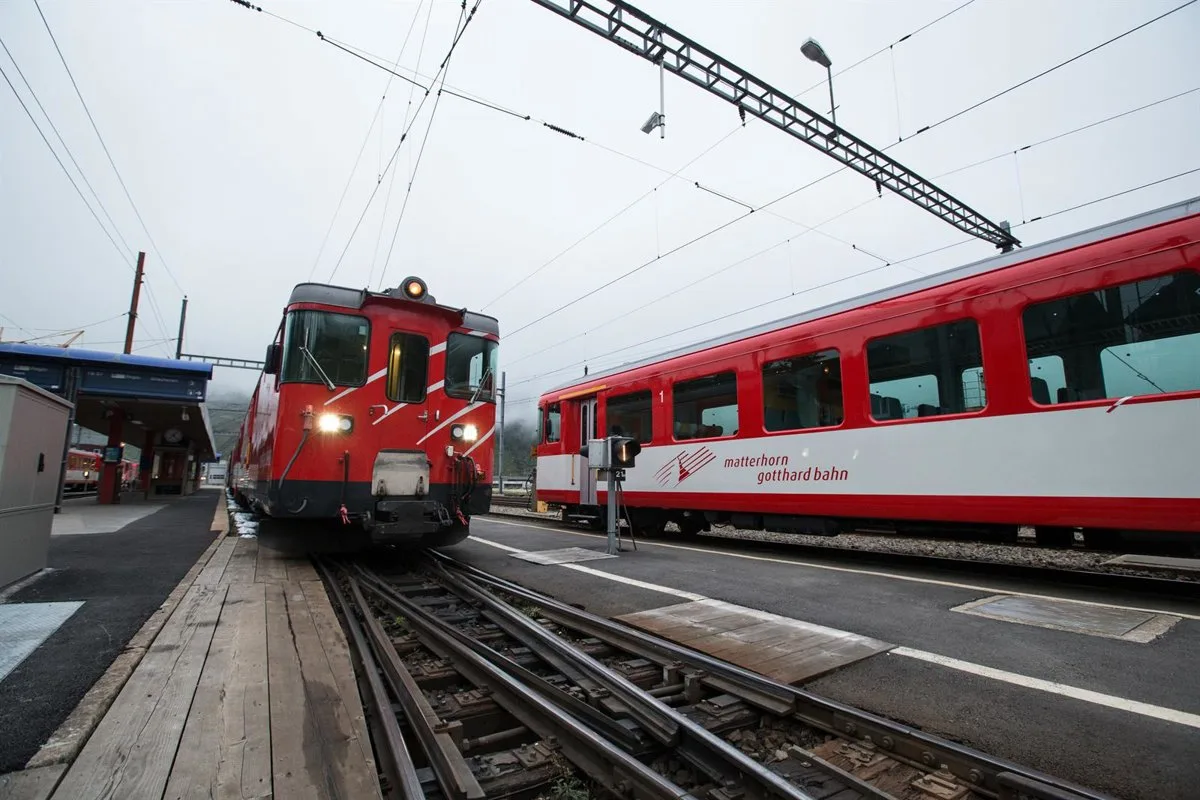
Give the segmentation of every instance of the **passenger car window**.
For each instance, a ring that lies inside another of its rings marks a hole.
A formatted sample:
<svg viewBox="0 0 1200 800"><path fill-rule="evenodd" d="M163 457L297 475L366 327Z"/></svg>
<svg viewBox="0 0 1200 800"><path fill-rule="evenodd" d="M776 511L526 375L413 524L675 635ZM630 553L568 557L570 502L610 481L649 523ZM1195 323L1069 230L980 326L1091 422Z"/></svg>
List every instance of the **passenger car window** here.
<svg viewBox="0 0 1200 800"><path fill-rule="evenodd" d="M547 407L543 416L543 440L546 444L560 441L561 437L561 417L560 406L557 402Z"/></svg>
<svg viewBox="0 0 1200 800"><path fill-rule="evenodd" d="M767 431L780 431L840 425L844 417L839 353L833 349L764 363L762 371L764 414L764 426Z"/></svg>
<svg viewBox="0 0 1200 800"><path fill-rule="evenodd" d="M867 344L867 359L871 398L871 416L878 420L936 416L977 410L986 399L978 324L970 318L945 324L923 328L872 340ZM963 374L972 370L970 379Z"/></svg>
<svg viewBox="0 0 1200 800"><path fill-rule="evenodd" d="M1028 306L1022 316L1033 398L1043 404L1200 390L1200 272L1181 271L1170 274L1061 298Z"/></svg>
<svg viewBox="0 0 1200 800"><path fill-rule="evenodd" d="M673 390L674 436L676 440L725 436L732 436L738 432L738 407L736 374L730 371L693 380L676 383Z"/></svg>
<svg viewBox="0 0 1200 800"><path fill-rule="evenodd" d="M652 437L652 399L649 389L625 394L613 396L606 399L606 417L609 434L631 436L641 443L649 443Z"/></svg>

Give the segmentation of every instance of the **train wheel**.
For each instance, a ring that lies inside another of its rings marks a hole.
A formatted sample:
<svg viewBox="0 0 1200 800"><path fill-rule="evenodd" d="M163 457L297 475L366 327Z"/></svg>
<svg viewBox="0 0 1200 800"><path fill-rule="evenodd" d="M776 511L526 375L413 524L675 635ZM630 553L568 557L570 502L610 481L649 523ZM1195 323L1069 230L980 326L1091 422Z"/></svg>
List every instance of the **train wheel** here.
<svg viewBox="0 0 1200 800"><path fill-rule="evenodd" d="M1065 548L1071 547L1074 542L1074 529L1069 527L1051 526L1036 526L1035 531L1037 544L1044 547Z"/></svg>

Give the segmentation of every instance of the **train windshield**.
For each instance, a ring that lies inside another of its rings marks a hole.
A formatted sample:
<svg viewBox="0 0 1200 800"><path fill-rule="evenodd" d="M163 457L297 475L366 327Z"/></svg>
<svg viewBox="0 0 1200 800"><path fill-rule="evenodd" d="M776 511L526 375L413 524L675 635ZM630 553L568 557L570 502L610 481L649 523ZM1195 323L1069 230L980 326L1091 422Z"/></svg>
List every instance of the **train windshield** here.
<svg viewBox="0 0 1200 800"><path fill-rule="evenodd" d="M362 385L366 378L369 337L369 322L365 317L309 310L291 312L287 318L281 379L285 381L354 386Z"/></svg>
<svg viewBox="0 0 1200 800"><path fill-rule="evenodd" d="M495 402L495 396L498 344L478 336L455 333L451 333L447 342L445 394L452 397Z"/></svg>

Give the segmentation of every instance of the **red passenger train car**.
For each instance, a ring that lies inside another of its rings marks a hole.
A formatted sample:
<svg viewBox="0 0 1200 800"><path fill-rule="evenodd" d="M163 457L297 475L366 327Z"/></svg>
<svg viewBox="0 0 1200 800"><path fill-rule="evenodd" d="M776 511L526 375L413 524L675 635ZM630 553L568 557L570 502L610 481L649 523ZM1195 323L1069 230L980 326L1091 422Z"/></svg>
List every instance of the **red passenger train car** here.
<svg viewBox="0 0 1200 800"><path fill-rule="evenodd" d="M468 535L470 516L490 507L498 332L496 318L435 303L422 280L409 277L396 289L379 293L314 283L298 284L291 294L232 454L228 481L237 502L276 520L331 520L345 534L363 530L374 543L408 543L433 546L457 543Z"/></svg>
<svg viewBox="0 0 1200 800"><path fill-rule="evenodd" d="M785 532L833 534L867 524L1015 537L1019 526L1035 526L1039 543L1062 547L1082 528L1086 545L1106 547L1135 536L1194 540L1200 529L1200 487L1195 467L1200 441L1200 205L1198 198L573 381L541 396L536 495L579 520L599 521L606 498L579 452L582 441L604 432L635 436L643 448L622 493L636 527L650 534L672 521L687 533L717 524Z"/></svg>

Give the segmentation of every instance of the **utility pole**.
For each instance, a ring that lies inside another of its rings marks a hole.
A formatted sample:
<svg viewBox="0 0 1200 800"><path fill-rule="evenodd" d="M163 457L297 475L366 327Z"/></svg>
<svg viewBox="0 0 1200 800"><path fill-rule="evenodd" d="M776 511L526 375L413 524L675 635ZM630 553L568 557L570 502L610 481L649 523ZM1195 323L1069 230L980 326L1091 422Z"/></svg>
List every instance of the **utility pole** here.
<svg viewBox="0 0 1200 800"><path fill-rule="evenodd" d="M499 423L497 442L498 462L496 473L499 480L499 484L500 494L504 493L503 477L504 429L506 395L506 372L502 372L500 386Z"/></svg>
<svg viewBox="0 0 1200 800"><path fill-rule="evenodd" d="M142 284L144 274L145 252L139 252L133 288L124 348L124 354L130 354L132 350L136 318L140 295L140 288Z"/></svg>
<svg viewBox="0 0 1200 800"><path fill-rule="evenodd" d="M181 357L188 301L186 294L182 300L176 352L175 357L178 361Z"/></svg>

